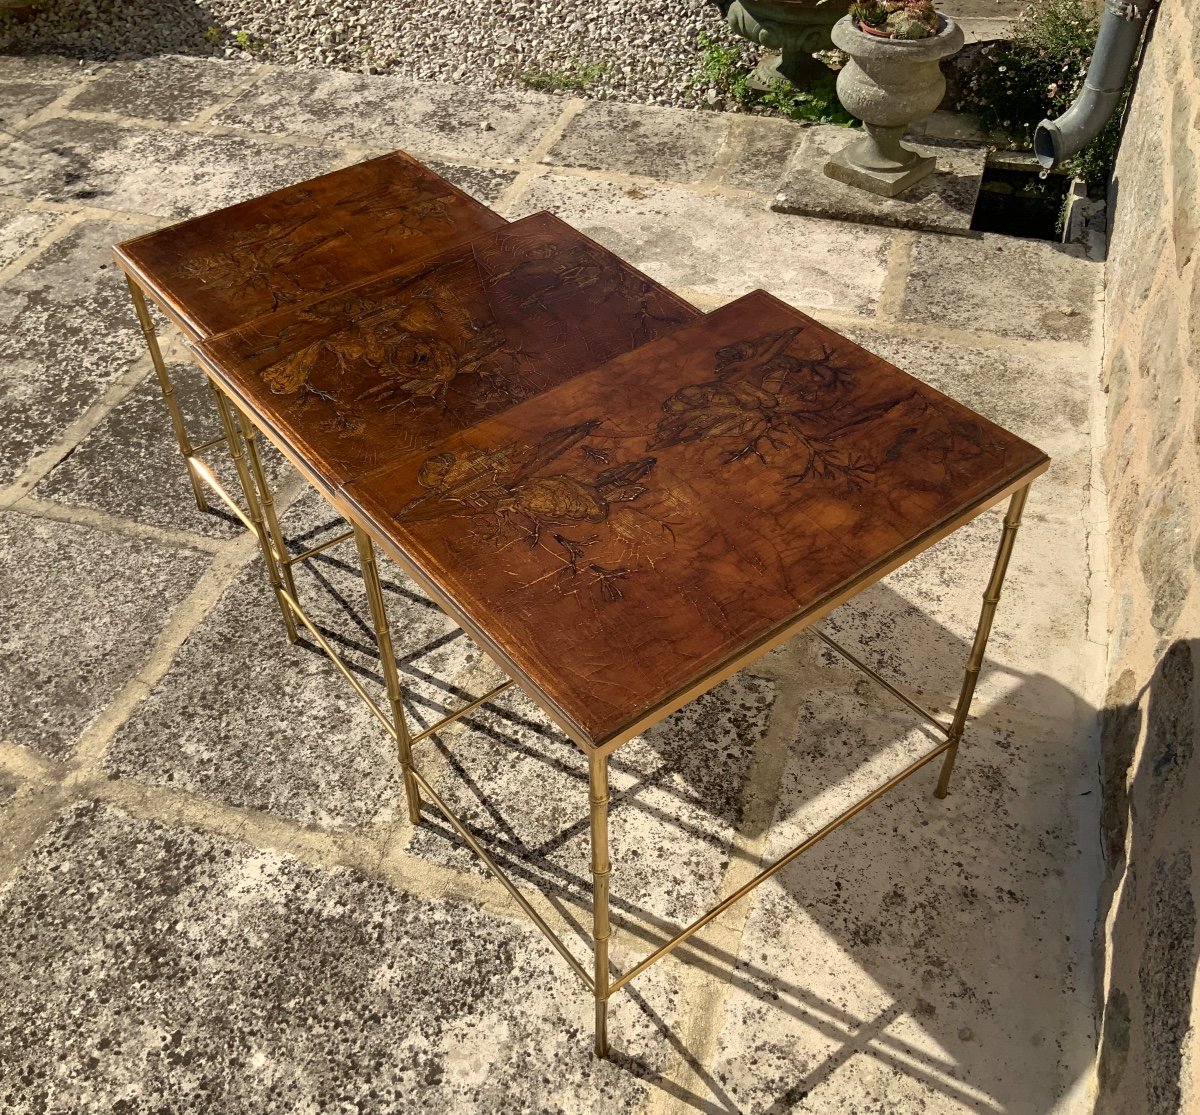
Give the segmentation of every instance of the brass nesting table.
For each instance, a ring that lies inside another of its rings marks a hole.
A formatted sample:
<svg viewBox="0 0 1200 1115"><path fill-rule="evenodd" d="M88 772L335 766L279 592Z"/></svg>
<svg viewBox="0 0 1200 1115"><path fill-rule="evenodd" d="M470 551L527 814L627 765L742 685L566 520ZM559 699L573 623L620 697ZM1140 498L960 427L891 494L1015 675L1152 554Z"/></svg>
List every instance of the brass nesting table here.
<svg viewBox="0 0 1200 1115"><path fill-rule="evenodd" d="M943 758L936 793L945 796L1029 486L1048 465L1046 454L760 290L704 316L611 253L546 213L507 223L404 155L395 154L125 243L117 247L201 508L210 488L255 532L291 639L300 623L322 647L396 743L412 823L427 799L494 872L596 1000L595 1051L608 1053L607 1002L615 992L877 798L937 758ZM619 747L1006 497L1008 511L953 718L944 722L813 627L817 635L936 730L937 745L626 971L614 975L609 962L608 761ZM582 749L588 763L594 954L589 972L422 775L414 746L515 683ZM501 666L509 680L417 735L409 734L375 554L378 545ZM304 612L296 594L291 565L350 537L356 542L382 665L389 707L379 706ZM260 430L350 524L345 534L297 555L286 549L255 443ZM212 385L225 436L208 445L191 444L154 337L145 297L183 329ZM234 459L246 507L222 488L198 454L220 443Z"/></svg>

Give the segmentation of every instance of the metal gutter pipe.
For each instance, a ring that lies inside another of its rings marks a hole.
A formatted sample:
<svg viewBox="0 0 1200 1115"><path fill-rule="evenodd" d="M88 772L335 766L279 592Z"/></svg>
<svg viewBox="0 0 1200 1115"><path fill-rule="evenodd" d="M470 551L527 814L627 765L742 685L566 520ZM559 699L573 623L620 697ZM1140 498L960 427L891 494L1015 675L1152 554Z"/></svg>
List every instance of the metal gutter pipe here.
<svg viewBox="0 0 1200 1115"><path fill-rule="evenodd" d="M1104 12L1082 91L1062 116L1054 121L1045 118L1037 127L1034 136L1034 151L1043 168L1053 169L1082 150L1100 133L1119 103L1153 0L1106 0Z"/></svg>

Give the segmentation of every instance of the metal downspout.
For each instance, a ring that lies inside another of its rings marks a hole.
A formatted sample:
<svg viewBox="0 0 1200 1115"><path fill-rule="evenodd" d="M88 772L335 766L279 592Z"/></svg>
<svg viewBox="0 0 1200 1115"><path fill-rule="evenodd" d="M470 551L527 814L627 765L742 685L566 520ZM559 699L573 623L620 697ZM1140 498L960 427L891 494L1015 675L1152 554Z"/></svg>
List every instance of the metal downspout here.
<svg viewBox="0 0 1200 1115"><path fill-rule="evenodd" d="M1153 0L1106 0L1105 8L1083 89L1064 114L1054 121L1045 119L1037 127L1034 137L1034 151L1041 165L1051 170L1081 151L1100 133L1119 103Z"/></svg>

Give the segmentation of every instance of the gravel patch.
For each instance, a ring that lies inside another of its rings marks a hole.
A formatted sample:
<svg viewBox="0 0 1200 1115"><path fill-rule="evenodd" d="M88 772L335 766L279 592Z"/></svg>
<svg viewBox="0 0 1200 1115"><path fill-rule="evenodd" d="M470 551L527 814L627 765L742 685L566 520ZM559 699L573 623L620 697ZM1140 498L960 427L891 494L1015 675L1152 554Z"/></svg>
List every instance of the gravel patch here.
<svg viewBox="0 0 1200 1115"><path fill-rule="evenodd" d="M138 58L163 53L261 60L276 63L453 83L482 89L529 88L599 99L682 107L734 108L695 77L702 55L702 37L740 49L747 65L753 65L758 51L728 30L713 0L461 0L451 6L440 0L224 0L51 0L27 22L0 25L0 50L15 54L51 52L98 60Z"/></svg>

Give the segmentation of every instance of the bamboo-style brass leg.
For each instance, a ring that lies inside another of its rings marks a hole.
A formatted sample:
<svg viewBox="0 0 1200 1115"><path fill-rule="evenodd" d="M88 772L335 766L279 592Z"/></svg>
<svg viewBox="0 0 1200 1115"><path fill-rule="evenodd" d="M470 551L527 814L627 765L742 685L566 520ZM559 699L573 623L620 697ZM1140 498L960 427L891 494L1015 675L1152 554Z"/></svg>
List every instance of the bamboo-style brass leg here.
<svg viewBox="0 0 1200 1115"><path fill-rule="evenodd" d="M203 512L209 509L202 482L192 467L193 449L181 410L175 397L173 385L166 368L145 299L139 286L127 276L127 283L138 321L148 347L162 394L169 413L176 438L185 463L198 508Z"/></svg>
<svg viewBox="0 0 1200 1115"><path fill-rule="evenodd" d="M593 931L594 955L593 988L595 1000L595 1054L600 1057L607 1057L609 1052L607 1029L607 1006L609 994L609 965L608 950L611 931L609 916L609 879L611 870L608 843L608 808L609 802L608 761L606 756L590 755L589 760L589 783L591 858L593 882Z"/></svg>
<svg viewBox="0 0 1200 1115"><path fill-rule="evenodd" d="M229 404L219 388L210 381L219 417L228 443L230 454L240 481L252 525L257 536L266 567L269 580L274 591L282 614L289 641L295 643L298 637L294 614L283 597L283 584L272 542L265 527L263 517L254 482L241 451L242 441Z"/></svg>
<svg viewBox="0 0 1200 1115"><path fill-rule="evenodd" d="M990 579L984 593L981 613L953 720L948 733L949 747L946 753L935 792L938 799L946 796L957 753L981 668L994 617L1029 489L1029 485L1013 493L1005 517L1002 535Z"/></svg>
<svg viewBox="0 0 1200 1115"><path fill-rule="evenodd" d="M278 519L270 486L268 482L258 449L257 430L240 408L236 408L251 470L261 501L266 528L276 554L283 586L293 599L298 601L291 563Z"/></svg>
<svg viewBox="0 0 1200 1115"><path fill-rule="evenodd" d="M399 760L403 775L409 818L414 825L421 823L420 793L413 767L410 737L403 707L402 694L382 589L374 554L373 545L368 535L355 525L354 533L370 610L375 628L379 654L396 734Z"/></svg>

